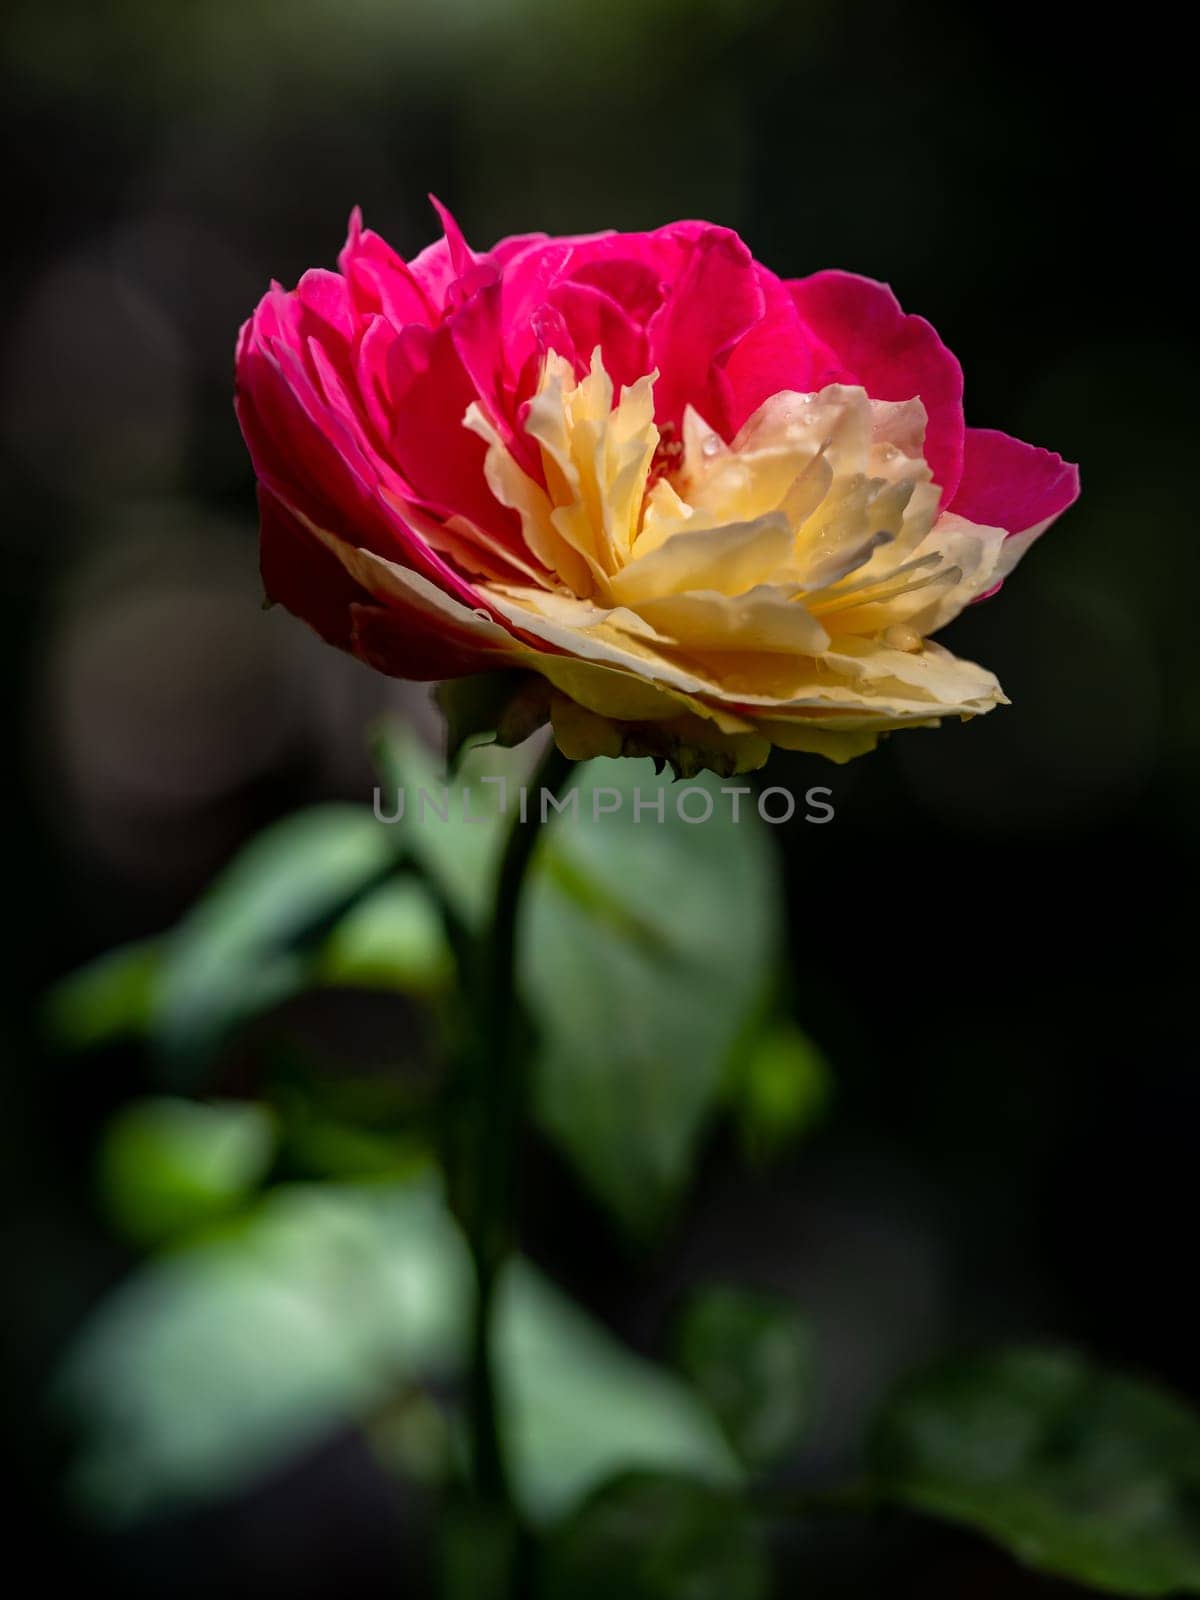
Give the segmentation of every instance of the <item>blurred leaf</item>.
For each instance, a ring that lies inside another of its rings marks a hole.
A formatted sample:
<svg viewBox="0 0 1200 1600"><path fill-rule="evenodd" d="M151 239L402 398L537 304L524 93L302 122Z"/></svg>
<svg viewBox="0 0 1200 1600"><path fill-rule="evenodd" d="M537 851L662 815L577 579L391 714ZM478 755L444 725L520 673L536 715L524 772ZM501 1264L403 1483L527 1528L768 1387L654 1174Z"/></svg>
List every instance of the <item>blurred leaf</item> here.
<svg viewBox="0 0 1200 1600"><path fill-rule="evenodd" d="M325 984L396 990L412 994L429 994L443 988L453 973L453 959L438 910L423 884L410 877L387 882L358 903L339 921L320 952L314 972L315 980Z"/></svg>
<svg viewBox="0 0 1200 1600"><path fill-rule="evenodd" d="M733 1055L726 1088L744 1148L751 1159L761 1162L775 1157L785 1146L807 1134L824 1116L832 1093L832 1077L826 1061L812 1041L794 1024L783 1019L758 1032L744 1049Z"/></svg>
<svg viewBox="0 0 1200 1600"><path fill-rule="evenodd" d="M303 1177L325 1177L343 1181L370 1178L411 1178L428 1168L431 1158L429 1138L416 1127L387 1130L360 1127L310 1109L298 1113L293 1105L288 1111L284 1130L286 1159L290 1170L295 1170Z"/></svg>
<svg viewBox="0 0 1200 1600"><path fill-rule="evenodd" d="M57 1394L83 1435L72 1481L77 1492L97 1516L125 1522L188 1500L228 1495L346 1421L392 1422L410 1412L403 1389L427 1379L460 1379L467 1356L473 1288L466 1242L431 1183L390 1183L360 1186L298 1185L273 1190L243 1219L147 1265L117 1288L86 1321L64 1363ZM727 1486L739 1484L742 1471L709 1410L680 1379L626 1350L524 1262L516 1261L501 1279L493 1338L503 1433L520 1508L538 1524L567 1514L601 1481L628 1467L676 1471ZM401 1454L414 1443L403 1427L390 1441ZM428 1417L416 1408L417 1425L428 1435Z"/></svg>
<svg viewBox="0 0 1200 1600"><path fill-rule="evenodd" d="M444 1079L441 1073L389 1072L365 1076L331 1074L321 1066L305 1060L289 1062L271 1083L271 1103L280 1120L280 1169L300 1181L316 1178L347 1180L415 1177L434 1163L439 1090Z"/></svg>
<svg viewBox="0 0 1200 1600"><path fill-rule="evenodd" d="M873 1454L879 1492L918 1510L969 1525L989 1535L1033 1567L1100 1589L1138 1597L1200 1592L1200 1418L1163 1390L1100 1367L1069 1350L1014 1349L954 1363L908 1384L891 1402L878 1425Z"/></svg>
<svg viewBox="0 0 1200 1600"><path fill-rule="evenodd" d="M618 1472L634 1468L690 1473L718 1484L737 1485L741 1476L738 1464L709 1410L678 1378L627 1350L529 1265L519 1260L508 1267L499 1289L494 1355L501 1402L502 1433L518 1503L527 1517L543 1526L570 1511L595 1487Z"/></svg>
<svg viewBox="0 0 1200 1600"><path fill-rule="evenodd" d="M85 965L56 984L48 995L45 1008L46 1025L55 1044L67 1049L87 1049L143 1033L149 1023L161 961L161 941L147 940L120 947Z"/></svg>
<svg viewBox="0 0 1200 1600"><path fill-rule="evenodd" d="M83 1427L83 1447L72 1477L73 1487L95 1514L121 1522L198 1497L227 1496L338 1425L367 1415L405 1383L456 1372L464 1359L473 1283L465 1245L437 1194L423 1185L301 1186L273 1191L239 1228L152 1263L119 1286L87 1320L66 1360L59 1387L59 1400Z"/></svg>
<svg viewBox="0 0 1200 1600"><path fill-rule="evenodd" d="M363 807L329 805L303 811L272 826L252 841L226 868L165 942L163 967L154 1009L153 1035L170 1062L192 1067L205 1059L229 1027L299 988L307 980L311 962L296 944L313 937L395 864L397 843L391 832Z"/></svg>
<svg viewBox="0 0 1200 1600"><path fill-rule="evenodd" d="M755 1468L771 1465L795 1443L807 1419L813 1384L813 1341L808 1326L788 1300L731 1286L714 1286L696 1292L681 1317L677 1336L679 1365L698 1391L708 1402L744 1462Z"/></svg>
<svg viewBox="0 0 1200 1600"><path fill-rule="evenodd" d="M401 846L452 911L466 926L480 927L490 910L501 847L516 808L518 788L528 776L532 752L488 746L468 750L452 780L409 726L387 722L376 729L371 743L379 780L379 813L390 818L403 808L392 828Z"/></svg>
<svg viewBox="0 0 1200 1600"><path fill-rule="evenodd" d="M541 1600L711 1600L761 1600L769 1593L769 1573L762 1540L748 1507L731 1494L707 1484L664 1474L635 1472L605 1485L551 1537L545 1558Z"/></svg>
<svg viewBox="0 0 1200 1600"><path fill-rule="evenodd" d="M777 963L782 930L777 864L763 825L743 799L738 824L718 780L707 774L690 785L672 786L644 761L592 761L579 772L577 810L554 820L540 852L524 910L521 974L524 996L541 1038L536 1091L541 1120L595 1191L631 1229L645 1233L662 1225L682 1192L704 1123L715 1103L729 1051ZM697 788L713 797L713 815L703 823L681 821L676 808L682 794L693 816L703 811ZM664 797L664 822L648 808ZM644 801L640 822L634 814L635 794Z"/></svg>
<svg viewBox="0 0 1200 1600"><path fill-rule="evenodd" d="M99 1152L99 1181L106 1209L117 1228L140 1244L153 1244L208 1223L236 1209L263 1179L270 1165L275 1143L273 1120L263 1107L248 1103L204 1104L181 1099L165 1098L134 1102L107 1126Z"/></svg>
<svg viewBox="0 0 1200 1600"><path fill-rule="evenodd" d="M188 1069L201 1065L233 1026L313 982L399 990L421 996L442 987L452 972L452 959L436 907L421 883L400 879L369 890L398 864L404 840L361 807L330 805L304 811L273 825L246 846L166 938L123 947L74 973L51 990L45 1011L52 1036L68 1049L97 1045L124 1035L149 1033L173 1067Z"/></svg>
<svg viewBox="0 0 1200 1600"><path fill-rule="evenodd" d="M435 698L446 719L447 731L447 765L453 770L466 745L472 741L495 742L505 748L521 744L548 721L550 691L545 679L533 672L492 672L443 681L436 689Z"/></svg>

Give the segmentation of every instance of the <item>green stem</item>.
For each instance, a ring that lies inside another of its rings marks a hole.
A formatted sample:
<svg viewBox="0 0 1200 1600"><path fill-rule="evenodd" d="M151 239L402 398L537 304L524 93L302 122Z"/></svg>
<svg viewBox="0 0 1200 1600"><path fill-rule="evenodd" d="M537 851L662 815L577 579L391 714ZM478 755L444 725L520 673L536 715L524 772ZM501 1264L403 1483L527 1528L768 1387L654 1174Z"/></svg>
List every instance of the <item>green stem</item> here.
<svg viewBox="0 0 1200 1600"><path fill-rule="evenodd" d="M471 1204L468 1229L477 1287L470 1384L470 1411L474 1495L480 1505L503 1514L512 1510L499 1433L491 1336L496 1286L502 1266L515 1245L518 1159L528 1100L528 1067L516 986L517 920L522 889L542 822L541 791L557 794L569 778L571 764L552 743L527 787L526 817L513 822L500 866L493 917L475 969L472 1069L468 1086L474 1136L469 1145Z"/></svg>

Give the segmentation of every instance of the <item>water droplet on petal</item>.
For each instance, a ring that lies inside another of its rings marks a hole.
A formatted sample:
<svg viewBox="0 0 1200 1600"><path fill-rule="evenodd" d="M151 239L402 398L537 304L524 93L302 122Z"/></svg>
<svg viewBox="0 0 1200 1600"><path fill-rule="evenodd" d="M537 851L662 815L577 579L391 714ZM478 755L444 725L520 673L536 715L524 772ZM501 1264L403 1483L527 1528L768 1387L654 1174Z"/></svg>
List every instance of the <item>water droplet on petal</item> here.
<svg viewBox="0 0 1200 1600"><path fill-rule="evenodd" d="M702 452L705 457L712 458L719 454L722 448L722 440L715 434L710 434L705 439L702 446Z"/></svg>
<svg viewBox="0 0 1200 1600"><path fill-rule="evenodd" d="M908 653L915 652L921 648L923 641L919 632L909 624L892 624L884 630L883 642L892 648Z"/></svg>

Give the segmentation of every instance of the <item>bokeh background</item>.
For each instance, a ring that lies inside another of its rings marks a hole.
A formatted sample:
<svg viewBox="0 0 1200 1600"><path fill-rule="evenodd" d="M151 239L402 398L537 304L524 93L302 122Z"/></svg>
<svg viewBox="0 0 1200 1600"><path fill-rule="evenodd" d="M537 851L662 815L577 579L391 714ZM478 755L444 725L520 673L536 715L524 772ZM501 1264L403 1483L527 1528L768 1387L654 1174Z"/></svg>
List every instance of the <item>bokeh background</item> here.
<svg viewBox="0 0 1200 1600"><path fill-rule="evenodd" d="M406 256L433 236L432 189L480 246L509 231L638 228L693 214L732 225L783 276L836 264L884 279L934 323L966 367L968 418L1056 448L1082 465L1084 495L1003 593L956 623L948 642L995 669L1015 705L973 725L902 737L847 770L783 757L776 782L832 785L836 824L777 830L786 861L793 1007L833 1070L835 1101L820 1130L767 1169L748 1173L728 1135L714 1131L679 1220L653 1259L629 1249L548 1148L532 1150L524 1213L529 1252L636 1349L659 1354L673 1297L700 1275L750 1276L790 1294L816 1322L834 1397L820 1448L836 1456L859 1402L930 1351L1003 1337L1063 1337L1200 1399L1194 1278L1197 1125L1191 872L1197 841L1195 342L1179 234L1195 156L1165 40L1077 35L1057 13L816 0L290 0L8 1L0 33L8 245L0 262L0 457L5 475L0 646L6 695L4 1053L0 1144L6 1464L39 1572L142 1593L373 1594L420 1589L427 1513L395 1492L357 1436L338 1432L230 1503L113 1533L79 1519L60 1494L68 1446L46 1413L43 1394L72 1332L132 1259L97 1204L94 1151L111 1115L150 1087L138 1050L68 1061L47 1046L37 999L55 978L113 945L167 928L247 837L300 804L370 796L363 726L385 706L429 723L424 694L374 680L259 603L251 475L230 408L233 337L265 284L334 260L352 204ZM828 1530L778 1554L787 1583L816 1572L819 1594L1030 1596L1059 1592L968 1535L902 1522ZM336 1006L301 1020L351 1058L376 1055L395 1018Z"/></svg>

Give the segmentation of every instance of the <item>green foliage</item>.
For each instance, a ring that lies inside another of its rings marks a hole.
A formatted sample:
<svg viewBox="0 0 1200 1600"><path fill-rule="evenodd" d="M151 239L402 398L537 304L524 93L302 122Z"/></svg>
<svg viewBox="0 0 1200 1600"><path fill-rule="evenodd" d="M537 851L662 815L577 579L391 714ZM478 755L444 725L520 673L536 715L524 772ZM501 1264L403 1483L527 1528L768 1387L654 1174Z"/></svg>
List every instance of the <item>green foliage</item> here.
<svg viewBox="0 0 1200 1600"><path fill-rule="evenodd" d="M453 961L437 906L423 884L414 877L401 877L384 884L351 908L336 924L317 956L313 976L319 983L386 990L391 989L414 995L433 995L443 990L453 976Z"/></svg>
<svg viewBox="0 0 1200 1600"><path fill-rule="evenodd" d="M813 1338L807 1325L787 1299L720 1284L696 1292L683 1311L677 1331L678 1365L711 1407L743 1461L753 1468L765 1468L785 1454L798 1438L807 1419L813 1385Z"/></svg>
<svg viewBox="0 0 1200 1600"><path fill-rule="evenodd" d="M408 1180L428 1170L431 1158L429 1133L413 1114L413 1108L404 1102L390 1109L382 1126L370 1125L364 1118L338 1114L335 1106L322 1104L285 1088L275 1092L280 1105L282 1155L288 1171L304 1179L328 1178L340 1182L383 1179Z"/></svg>
<svg viewBox="0 0 1200 1600"><path fill-rule="evenodd" d="M122 1522L191 1499L227 1495L345 1420L363 1418L410 1382L459 1371L465 1356L473 1284L465 1245L437 1196L427 1185L297 1186L274 1191L238 1225L148 1264L106 1299L82 1328L62 1373L58 1397L83 1434L72 1485L96 1515Z"/></svg>
<svg viewBox="0 0 1200 1600"><path fill-rule="evenodd" d="M331 804L301 812L264 831L240 853L165 941L150 1027L155 1042L175 1068L194 1071L207 1058L231 1026L303 985L310 972L306 945L322 937L334 919L395 865L397 843L391 831L363 808Z"/></svg>
<svg viewBox="0 0 1200 1600"><path fill-rule="evenodd" d="M161 1253L112 1294L85 1323L63 1369L59 1397L83 1430L73 1485L98 1514L120 1521L191 1499L227 1495L333 1427L358 1422L402 1472L440 1483L458 1461L454 1419L432 1382L464 1381L474 1294L468 1247L430 1178L429 1086L308 1080L301 1071L276 1085L278 1107L159 1098L132 1104L108 1127L97 1163L105 1210L126 1236ZM752 1159L768 1159L815 1124L830 1097L829 1069L809 1039L770 1009L783 929L772 843L751 810L736 825L714 777L696 781L715 803L703 827L680 818L674 789L642 762L593 762L577 773L575 795L542 835L521 903L518 987L535 1039L535 1113L589 1187L633 1234L652 1235L678 1206L707 1121L724 1105ZM767 1590L765 1559L743 1495L747 1476L779 1462L803 1430L812 1386L812 1338L790 1304L741 1289L714 1286L695 1295L680 1317L674 1375L628 1350L520 1259L501 1275L492 1333L501 1438L520 1515L547 1538L544 1600L624 1593L653 1600L755 1600ZM175 1071L197 1073L235 1025L306 984L374 986L441 1002L455 979L454 945L484 926L503 838L529 770L529 750L471 749L449 788L423 747L401 735L380 740L382 766L407 792L405 819L387 827L364 807L322 806L269 828L236 859L172 933L97 961L53 992L47 1018L59 1042L80 1048L143 1032ZM873 1435L868 1492L983 1531L1038 1569L1123 1595L1200 1594L1200 1421L1169 1395L1066 1352L1029 1349L955 1363L905 1386L888 1405ZM257 1193L273 1168L334 1179ZM496 1524L500 1566L511 1530ZM455 737L469 739L467 705Z"/></svg>
<svg viewBox="0 0 1200 1600"><path fill-rule="evenodd" d="M706 1483L660 1473L630 1473L604 1486L551 1538L544 1560L540 1600L668 1600L761 1600L769 1593L769 1574L760 1534L744 1501Z"/></svg>
<svg viewBox="0 0 1200 1600"><path fill-rule="evenodd" d="M104 1301L81 1330L62 1373L58 1397L82 1430L73 1485L95 1514L122 1522L186 1501L228 1495L329 1430L352 1420L366 1424L391 1459L427 1478L446 1459L448 1433L431 1400L414 1387L426 1379L459 1380L464 1375L474 1294L466 1243L433 1186L427 1182L297 1185L274 1190L240 1221L147 1264ZM494 1329L494 1356L515 1493L523 1514L542 1527L571 1512L592 1489L619 1471L636 1468L683 1472L714 1484L737 1486L741 1471L711 1412L679 1378L628 1351L525 1262L516 1261L502 1280Z"/></svg>
<svg viewBox="0 0 1200 1600"><path fill-rule="evenodd" d="M98 1175L105 1208L112 1221L127 1237L143 1245L154 1244L213 1221L236 1210L266 1175L275 1147L273 1118L262 1106L244 1102L204 1103L165 1097L130 1103L108 1126L99 1150Z"/></svg>
<svg viewBox="0 0 1200 1600"><path fill-rule="evenodd" d="M390 828L407 858L411 860L451 914L467 927L480 929L491 908L496 871L507 825L514 814L516 785L529 773L530 752L487 746L466 751L452 781L411 728L387 722L376 728L371 745L380 784L380 815L393 816L398 794L403 797L403 813Z"/></svg>
<svg viewBox="0 0 1200 1600"><path fill-rule="evenodd" d="M403 838L364 808L332 804L302 812L268 828L245 847L168 936L119 949L64 979L51 993L45 1010L50 1037L63 1048L86 1049L126 1036L146 1036L177 1081L193 1082L231 1031L262 1010L311 985L367 987L432 998L444 992L453 975L453 959L436 902L419 878L390 875L402 865Z"/></svg>
<svg viewBox="0 0 1200 1600"><path fill-rule="evenodd" d="M832 1095L832 1076L826 1061L810 1038L788 1020L771 1022L750 1039L745 1048L734 1051L725 1090L746 1155L755 1162L768 1161L809 1132L824 1117Z"/></svg>
<svg viewBox="0 0 1200 1600"><path fill-rule="evenodd" d="M227 1494L331 1427L358 1421L401 1469L435 1481L452 1462L452 1424L425 1379L463 1379L473 1295L465 1242L437 1194L411 1176L428 1144L398 1102L381 1118L302 1078L278 1085L278 1112L159 1099L130 1109L110 1129L100 1161L106 1204L121 1227L144 1245L172 1244L111 1296L81 1330L59 1392L84 1429L74 1485L100 1514L121 1520L198 1497ZM519 986L536 1037L536 1112L591 1188L634 1231L659 1227L681 1196L702 1131L727 1090L743 1118L782 1137L803 1119L754 1049L729 1090L728 1059L765 1003L783 926L770 843L751 811L736 826L713 778L698 781L714 798L714 817L700 828L678 817L675 791L645 763L596 763L579 773L579 798L545 830L523 897ZM324 807L274 826L241 854L169 936L63 986L55 1006L84 1042L140 1027L175 1068L197 1071L238 1023L306 984L370 986L441 998L456 972L447 934L482 927L530 751L470 749L449 786L422 745L402 734L377 741L384 781L405 787L405 817L390 827L360 808ZM684 1365L704 1392L628 1350L520 1260L501 1277L492 1336L502 1437L519 1511L538 1529L566 1527L553 1559L568 1573L600 1520L617 1517L645 1594L758 1594L761 1568L749 1525L733 1500L746 1471L778 1449L802 1411L803 1331L760 1302L730 1298L696 1309L684 1337ZM281 1170L328 1174L333 1183L290 1186L253 1199L279 1144ZM731 1380L732 1340L753 1349L750 1373ZM773 1415L765 1416L761 1385L776 1385Z"/></svg>
<svg viewBox="0 0 1200 1600"><path fill-rule="evenodd" d="M1173 1397L1149 1384L1105 1369L1068 1350L1016 1348L947 1365L903 1387L886 1410L875 1436L873 1458L880 1493L920 1510L974 1527L994 1538L1031 1566L1103 1590L1136 1597L1200 1592L1200 1419Z"/></svg>
<svg viewBox="0 0 1200 1600"><path fill-rule="evenodd" d="M677 790L647 762L593 761L580 771L578 810L553 821L538 857L522 924L521 989L541 1039L536 1092L538 1115L589 1185L630 1229L645 1234L663 1225L683 1191L701 1134L718 1098L727 1057L778 958L782 926L776 862L766 832L745 806L736 826L718 780L707 774L694 784L714 796L713 817L702 826L683 822L676 813ZM665 822L645 808L637 821L633 805L635 790L649 803L665 796ZM595 817L594 806L611 803L604 789L621 796L621 809Z"/></svg>
<svg viewBox="0 0 1200 1600"><path fill-rule="evenodd" d="M550 686L537 674L516 671L493 672L444 681L436 688L435 698L446 719L447 737L447 763L452 771L465 748L471 743L492 741L505 748L520 745L549 719Z"/></svg>
<svg viewBox="0 0 1200 1600"><path fill-rule="evenodd" d="M82 1050L102 1046L124 1037L141 1035L150 1024L161 963L161 948L158 940L147 940L116 948L69 975L50 990L44 1009L45 1023L51 1040L63 1049Z"/></svg>
<svg viewBox="0 0 1200 1600"><path fill-rule="evenodd" d="M736 1485L742 1475L710 1411L677 1377L628 1351L525 1262L511 1263L500 1289L494 1349L500 1387L502 1435L518 1502L527 1517L543 1527L561 1517L606 1479L628 1468L689 1472L714 1483Z"/></svg>
<svg viewBox="0 0 1200 1600"><path fill-rule="evenodd" d="M520 978L522 997L537 1037L535 1111L590 1187L635 1234L650 1235L667 1221L683 1192L701 1135L724 1091L753 1150L774 1149L815 1115L825 1091L819 1058L795 1030L768 1031L740 1060L734 1080L725 1079L735 1043L759 1008L779 959L782 919L771 844L753 809L743 806L737 825L717 780L707 775L696 784L714 798L714 814L702 827L681 820L675 802L679 792L642 762L593 762L579 772L576 808L550 820L525 895ZM146 1033L178 1083L194 1082L230 1031L264 1008L313 983L395 988L424 999L443 994L455 971L438 899L458 927L479 928L488 912L502 842L529 771L530 753L491 746L469 751L452 783L413 734L386 728L376 735L383 816L392 815L397 788L405 793L404 815L394 826L378 822L365 808L327 805L271 826L242 852L167 937L78 974L58 989L52 1010L59 1038L82 1044L136 1029ZM396 876L407 861L423 876ZM646 802L637 820L635 792Z"/></svg>
<svg viewBox="0 0 1200 1600"><path fill-rule="evenodd" d="M713 816L701 826L681 820L676 809L677 790L647 762L595 761L577 771L578 798L549 822L526 889L521 932L520 991L537 1036L535 1112L593 1190L631 1231L645 1235L663 1226L682 1194L703 1128L716 1107L731 1047L760 1002L780 957L782 915L773 847L754 811L743 804L738 824L711 774L696 781L714 800ZM477 928L487 912L502 839L529 771L529 751L469 750L453 783L447 784L423 745L403 730L381 729L375 740L386 816L404 790L403 844L458 919ZM816 1111L820 1081L816 1054L784 1035L782 1067L769 1061L738 1094L741 1112L757 1134L767 1122L778 1139ZM449 811L446 821L418 800L422 789ZM654 810L661 795L666 800L661 824ZM645 802L637 821L635 793Z"/></svg>

